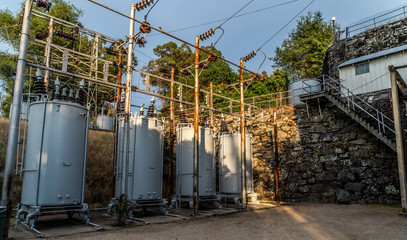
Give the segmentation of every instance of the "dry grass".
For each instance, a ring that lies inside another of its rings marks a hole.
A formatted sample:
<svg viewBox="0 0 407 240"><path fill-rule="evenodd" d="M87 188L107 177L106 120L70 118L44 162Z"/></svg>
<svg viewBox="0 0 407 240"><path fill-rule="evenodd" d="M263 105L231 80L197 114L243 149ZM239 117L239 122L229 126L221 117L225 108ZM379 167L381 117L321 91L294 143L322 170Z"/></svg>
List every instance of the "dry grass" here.
<svg viewBox="0 0 407 240"><path fill-rule="evenodd" d="M109 132L95 131L91 130L89 133L87 159L86 186L85 187L85 202L90 204L92 206L107 206L108 203L112 195L112 189L114 146L114 138L113 133ZM3 175L7 144L8 139L9 119L0 119L0 188L2 185L3 179ZM16 176L14 179L13 205L20 203L22 178ZM20 138L21 143L23 140L23 131L21 131ZM21 126L23 129L24 125L22 122Z"/></svg>
<svg viewBox="0 0 407 240"><path fill-rule="evenodd" d="M89 133L88 145L87 160L86 185L85 190L85 202L94 205L106 206L112 196L113 176L114 147L114 136L112 132L97 131L91 130Z"/></svg>

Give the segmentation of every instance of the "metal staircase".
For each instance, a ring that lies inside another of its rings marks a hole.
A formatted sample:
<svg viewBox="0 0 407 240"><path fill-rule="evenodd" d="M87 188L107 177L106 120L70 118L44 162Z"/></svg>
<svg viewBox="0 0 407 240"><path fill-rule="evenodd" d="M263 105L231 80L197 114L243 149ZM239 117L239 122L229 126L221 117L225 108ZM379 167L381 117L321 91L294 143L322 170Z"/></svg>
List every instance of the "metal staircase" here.
<svg viewBox="0 0 407 240"><path fill-rule="evenodd" d="M315 91L315 86L311 86L304 82L303 83L303 90L306 94L300 96L301 101L306 102L324 97L335 105L354 120L389 147L396 152L396 144L394 140L395 136L394 125L394 121L376 108L365 101L360 97L353 94L349 89L342 85L339 81L324 75L322 76L321 91Z"/></svg>

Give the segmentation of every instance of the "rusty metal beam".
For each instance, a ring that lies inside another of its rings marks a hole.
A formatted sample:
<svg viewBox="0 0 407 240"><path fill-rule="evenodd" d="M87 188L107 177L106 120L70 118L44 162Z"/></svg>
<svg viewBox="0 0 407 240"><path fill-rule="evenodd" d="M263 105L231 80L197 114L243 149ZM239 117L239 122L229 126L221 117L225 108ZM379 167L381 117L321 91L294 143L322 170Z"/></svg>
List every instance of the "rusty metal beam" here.
<svg viewBox="0 0 407 240"><path fill-rule="evenodd" d="M277 205L281 204L280 203L280 197L279 178L279 161L278 142L278 135L277 116L275 111L274 114L274 132L273 137L275 160L275 178L276 194L275 194Z"/></svg>
<svg viewBox="0 0 407 240"><path fill-rule="evenodd" d="M193 174L193 216L198 216L199 204L199 38L197 35L195 38L195 70L194 93L194 137L195 141L193 167L194 165Z"/></svg>
<svg viewBox="0 0 407 240"><path fill-rule="evenodd" d="M241 175L242 181L242 208L246 208L247 204L246 185L246 164L245 143L245 119L244 98L244 77L243 58L241 58L240 61L240 124L241 146L241 169L242 177Z"/></svg>
<svg viewBox="0 0 407 240"><path fill-rule="evenodd" d="M168 199L170 199L173 194L173 160L174 140L174 101L170 101L170 136L169 157L169 174L168 178L169 178L168 182L169 186L168 193ZM174 68L172 68L171 71L171 85L170 89L171 93L171 99L174 99Z"/></svg>
<svg viewBox="0 0 407 240"><path fill-rule="evenodd" d="M213 108L213 82L210 82L210 95L209 104L210 102L209 106L212 110ZM209 111L210 121L210 128L213 129L214 125L214 120L213 111L211 110Z"/></svg>

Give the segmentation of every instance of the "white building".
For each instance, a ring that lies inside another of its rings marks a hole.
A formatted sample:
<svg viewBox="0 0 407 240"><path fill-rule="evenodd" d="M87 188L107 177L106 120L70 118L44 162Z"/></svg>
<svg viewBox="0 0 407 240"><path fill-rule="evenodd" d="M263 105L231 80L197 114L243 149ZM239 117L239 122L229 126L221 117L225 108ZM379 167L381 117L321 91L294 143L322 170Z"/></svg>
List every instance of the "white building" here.
<svg viewBox="0 0 407 240"><path fill-rule="evenodd" d="M366 93L388 89L390 88L390 76L388 68L390 65L399 66L407 64L407 45L397 47L349 60L343 63L338 66L340 79L343 86L347 88L355 94L359 94ZM398 70L402 78L407 82L407 68Z"/></svg>

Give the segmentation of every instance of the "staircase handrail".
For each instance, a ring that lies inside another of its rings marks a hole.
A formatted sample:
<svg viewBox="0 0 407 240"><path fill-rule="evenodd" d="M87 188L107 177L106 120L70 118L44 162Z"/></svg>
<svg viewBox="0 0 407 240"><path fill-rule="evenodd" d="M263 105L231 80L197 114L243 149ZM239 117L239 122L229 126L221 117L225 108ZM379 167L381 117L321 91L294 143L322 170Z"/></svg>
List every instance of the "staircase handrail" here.
<svg viewBox="0 0 407 240"><path fill-rule="evenodd" d="M388 117L376 108L371 105L358 96L354 94L346 87L342 85L339 81L332 78L326 75L322 75L322 87L328 94L332 94L330 90L334 90L338 94L344 97L347 101L347 105L348 109L354 109L356 108L367 114L370 117L377 121L378 125L378 130L380 134L383 131L384 134L386 131L386 129L393 133L395 133L392 127L387 125L385 121L389 122L394 127L394 121ZM376 117L370 112L365 109L361 104L356 102L355 99L359 101L369 109L374 112L376 112Z"/></svg>

